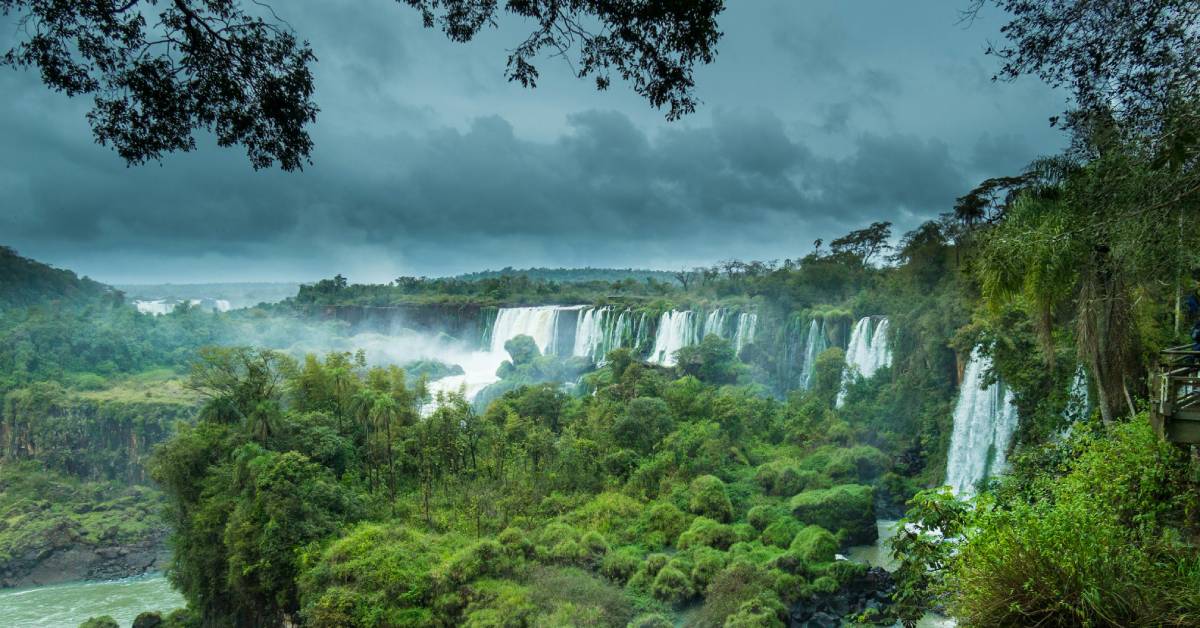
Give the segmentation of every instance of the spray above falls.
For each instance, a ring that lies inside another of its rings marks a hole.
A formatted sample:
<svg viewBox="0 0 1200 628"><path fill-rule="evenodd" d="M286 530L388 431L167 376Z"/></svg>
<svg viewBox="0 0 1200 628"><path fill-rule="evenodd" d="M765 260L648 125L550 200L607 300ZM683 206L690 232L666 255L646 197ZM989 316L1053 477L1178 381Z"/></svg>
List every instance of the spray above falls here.
<svg viewBox="0 0 1200 628"><path fill-rule="evenodd" d="M978 483L1005 470L1007 462L1007 452L1018 424L1018 416L1011 393L1001 382L996 381L985 387L981 387L992 368L991 359L976 348L972 352L964 370L962 383L953 416L953 429L947 463L945 483L960 497L972 497Z"/></svg>

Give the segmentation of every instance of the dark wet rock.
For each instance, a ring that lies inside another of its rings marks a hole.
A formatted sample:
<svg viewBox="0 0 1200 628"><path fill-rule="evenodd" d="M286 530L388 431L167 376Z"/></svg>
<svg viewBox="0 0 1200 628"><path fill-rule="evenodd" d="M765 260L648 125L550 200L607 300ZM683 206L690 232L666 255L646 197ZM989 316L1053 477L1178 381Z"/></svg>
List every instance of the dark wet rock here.
<svg viewBox="0 0 1200 628"><path fill-rule="evenodd" d="M891 574L882 568L875 567L867 570L834 593L815 595L796 603L789 612L790 626L804 628L823 628L827 626L840 626L843 619L859 618L866 614L867 619L882 624L895 623L888 611L891 596L895 589L895 584Z"/></svg>
<svg viewBox="0 0 1200 628"><path fill-rule="evenodd" d="M160 613L156 612L143 612L136 617L131 628L160 628L164 622Z"/></svg>

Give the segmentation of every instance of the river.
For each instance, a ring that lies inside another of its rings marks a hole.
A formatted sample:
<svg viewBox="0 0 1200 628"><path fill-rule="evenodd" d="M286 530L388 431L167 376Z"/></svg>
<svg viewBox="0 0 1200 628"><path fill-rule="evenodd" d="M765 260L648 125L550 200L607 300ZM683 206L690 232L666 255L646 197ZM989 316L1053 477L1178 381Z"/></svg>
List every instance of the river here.
<svg viewBox="0 0 1200 628"><path fill-rule="evenodd" d="M0 623L5 626L39 628L75 628L90 617L109 615L123 628L130 626L138 614L148 611L168 612L185 605L182 597L160 573L144 576L108 581L89 581L30 588L0 590Z"/></svg>

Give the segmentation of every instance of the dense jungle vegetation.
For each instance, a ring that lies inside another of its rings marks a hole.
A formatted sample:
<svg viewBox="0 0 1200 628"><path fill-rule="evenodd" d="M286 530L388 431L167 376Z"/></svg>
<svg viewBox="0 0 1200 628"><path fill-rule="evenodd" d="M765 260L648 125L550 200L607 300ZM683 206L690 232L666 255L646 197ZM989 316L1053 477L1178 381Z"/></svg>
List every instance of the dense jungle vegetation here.
<svg viewBox="0 0 1200 628"><path fill-rule="evenodd" d="M1060 119L1072 146L1017 173L984 181L940 217L899 235L877 222L784 262L726 262L661 278L620 279L570 271L437 279L402 278L383 286L350 285L341 275L302 288L289 303L225 315L180 308L160 318L137 314L116 290L0 251L0 559L10 564L47 529L68 528L89 544L144 537L163 524L171 531L169 577L189 604L160 621L169 626L763 626L914 623L932 608L970 626L1193 626L1200 623L1200 477L1195 446L1166 442L1149 427L1147 376L1162 349L1188 343L1189 330L1200 329L1200 109L1200 10L1193 1L999 1L1011 18L996 49L1003 79L1029 75L1071 90L1071 109ZM679 351L674 366L653 365L626 348L584 365L541 353L527 335L509 340L499 382L479 405L446 393L426 416L426 382L414 372L445 372L441 366L376 365L348 350L302 355L263 348L306 328L307 307L403 304L619 304L644 312L714 304L759 314L761 330L740 352L715 334ZM990 375L1011 389L1019 421L1006 466L965 498L942 487L963 365L974 350L991 359ZM846 328L856 317L887 316L893 359L871 379L844 378ZM829 325L832 346L816 357L811 388L795 387L786 340L816 319ZM838 555L877 539L877 518L900 517L890 574ZM1094 403L1084 412L1071 411L1069 390L1079 372Z"/></svg>

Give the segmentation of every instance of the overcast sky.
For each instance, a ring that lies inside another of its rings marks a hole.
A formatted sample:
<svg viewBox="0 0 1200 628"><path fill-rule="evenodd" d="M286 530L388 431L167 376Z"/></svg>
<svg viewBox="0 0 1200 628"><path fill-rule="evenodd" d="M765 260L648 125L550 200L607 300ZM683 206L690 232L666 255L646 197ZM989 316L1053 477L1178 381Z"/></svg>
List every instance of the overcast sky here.
<svg viewBox="0 0 1200 628"><path fill-rule="evenodd" d="M506 21L466 46L421 28L416 12L391 0L294 0L276 4L276 11L312 43L318 58L314 163L301 173L251 170L243 150L218 148L206 137L194 153L170 155L162 163L128 168L113 152L93 144L84 116L89 102L50 93L32 73L0 69L0 241L29 256L112 283L150 282L311 280L341 272L355 281L387 281L399 275L437 275L508 266L607 266L675 269L729 258L778 259L806 254L816 238L830 239L875 220L891 220L899 233L952 208L953 200L985 177L1014 173L1035 157L1059 150L1065 138L1046 121L1065 107L1063 96L1032 80L992 83L997 61L983 53L989 40L996 40L1003 15L989 12L969 26L958 23L961 2L733 1L718 21L724 33L716 62L698 72L699 112L671 124L621 83L599 93L557 59L542 59L540 87L526 90L503 79L505 52L528 33L520 22Z"/></svg>

